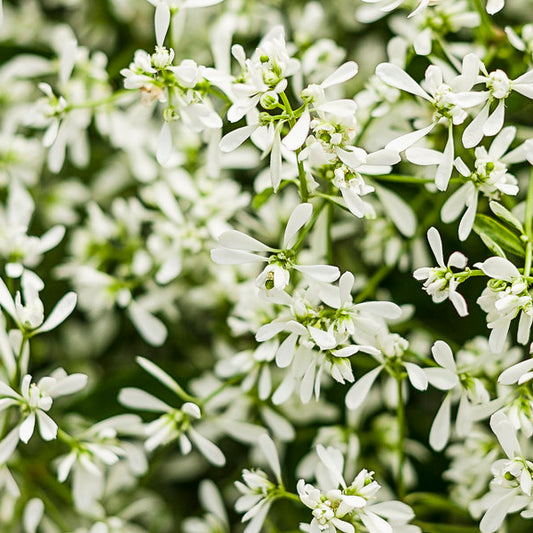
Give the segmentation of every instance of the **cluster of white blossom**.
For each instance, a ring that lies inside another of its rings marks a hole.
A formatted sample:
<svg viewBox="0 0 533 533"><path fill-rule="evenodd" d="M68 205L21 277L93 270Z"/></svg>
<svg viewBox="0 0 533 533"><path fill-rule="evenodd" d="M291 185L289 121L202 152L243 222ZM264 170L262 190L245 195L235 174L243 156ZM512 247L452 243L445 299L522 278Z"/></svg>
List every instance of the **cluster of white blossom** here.
<svg viewBox="0 0 533 533"><path fill-rule="evenodd" d="M0 383L0 530L16 533L274 533L302 531L312 533L520 533L530 531L533 517L533 272L533 7L530 0L97 0L0 0Z"/></svg>

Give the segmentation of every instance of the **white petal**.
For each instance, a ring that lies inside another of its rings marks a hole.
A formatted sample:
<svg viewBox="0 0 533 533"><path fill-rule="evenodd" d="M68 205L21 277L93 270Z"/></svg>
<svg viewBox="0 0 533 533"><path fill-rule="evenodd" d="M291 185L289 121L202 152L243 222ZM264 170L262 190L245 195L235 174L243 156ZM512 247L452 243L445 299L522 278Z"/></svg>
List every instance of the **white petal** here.
<svg viewBox="0 0 533 533"><path fill-rule="evenodd" d="M57 435L57 424L53 421L51 417L39 409L36 412L39 430L39 432L44 441L49 441L55 439Z"/></svg>
<svg viewBox="0 0 533 533"><path fill-rule="evenodd" d="M157 46L163 46L164 41L170 24L170 11L169 6L167 2L162 1L157 4L156 8L154 21Z"/></svg>
<svg viewBox="0 0 533 533"><path fill-rule="evenodd" d="M465 148L472 148L478 145L481 141L483 137L483 127L488 117L490 104L488 102L464 130L462 138L462 141Z"/></svg>
<svg viewBox="0 0 533 533"><path fill-rule="evenodd" d="M325 89L329 87L343 83L349 80L355 76L358 72L358 65L353 61L349 61L340 66L321 83L321 87Z"/></svg>
<svg viewBox="0 0 533 533"><path fill-rule="evenodd" d="M508 332L511 322L511 318L503 320L499 320L497 324L493 328L490 334L489 339L489 344L490 350L494 353L499 353L503 350Z"/></svg>
<svg viewBox="0 0 533 533"><path fill-rule="evenodd" d="M34 431L36 418L34 412L31 412L19 427L19 437L22 442L27 443L33 434Z"/></svg>
<svg viewBox="0 0 533 533"><path fill-rule="evenodd" d="M65 234L65 227L61 225L57 225L50 229L40 237L38 249L42 253L55 248L63 238Z"/></svg>
<svg viewBox="0 0 533 533"><path fill-rule="evenodd" d="M86 385L88 380L88 376L84 374L80 373L73 373L61 379L57 380L56 384L51 388L47 390L47 393L54 398L75 393L83 389Z"/></svg>
<svg viewBox="0 0 533 533"><path fill-rule="evenodd" d="M368 511L360 516L363 523L366 527L370 533L392 533L393 531L392 526L386 521L375 514Z"/></svg>
<svg viewBox="0 0 533 533"><path fill-rule="evenodd" d="M423 166L436 165L440 164L443 158L443 154L437 150L425 148L417 147L411 147L406 150L405 155L408 161L414 164Z"/></svg>
<svg viewBox="0 0 533 533"><path fill-rule="evenodd" d="M500 499L495 502L493 506L489 508L483 517L479 525L481 533L494 533L499 529L513 504L516 496L515 491L510 491Z"/></svg>
<svg viewBox="0 0 533 533"><path fill-rule="evenodd" d="M5 464L15 450L19 441L19 427L17 426L12 429L0 443L0 465Z"/></svg>
<svg viewBox="0 0 533 533"><path fill-rule="evenodd" d="M488 0L487 2L486 9L488 14L492 15L498 12L503 8L505 4L505 0Z"/></svg>
<svg viewBox="0 0 533 533"><path fill-rule="evenodd" d="M295 244L295 237L299 230L308 223L312 215L313 207L310 203L303 203L296 207L291 214L284 233L283 244L283 249L289 249Z"/></svg>
<svg viewBox="0 0 533 533"><path fill-rule="evenodd" d="M141 305L134 301L132 301L128 307L128 314L138 332L145 341L154 346L160 346L165 342L167 335L167 328L161 320L157 318Z"/></svg>
<svg viewBox="0 0 533 533"><path fill-rule="evenodd" d="M346 396L345 401L347 408L351 410L355 410L361 406L382 369L383 367L379 366L363 376L351 387Z"/></svg>
<svg viewBox="0 0 533 533"><path fill-rule="evenodd" d="M277 129L272 146L270 157L270 173L272 186L274 191L277 191L281 182L282 174L282 164L281 141L279 131Z"/></svg>
<svg viewBox="0 0 533 533"><path fill-rule="evenodd" d="M250 125L239 128L230 132L223 137L219 144L219 147L222 152L231 152L237 148L257 129L258 125L254 124L255 125Z"/></svg>
<svg viewBox="0 0 533 533"><path fill-rule="evenodd" d="M35 331L40 333L49 331L55 328L63 322L73 311L76 305L77 300L77 296L74 292L70 292L61 298L43 324Z"/></svg>
<svg viewBox="0 0 533 533"><path fill-rule="evenodd" d="M13 320L17 321L17 315L15 305L12 297L7 287L2 279L0 277L0 304L11 317Z"/></svg>
<svg viewBox="0 0 533 533"><path fill-rule="evenodd" d="M283 145L289 150L294 151L300 148L306 140L309 130L311 117L308 109L306 108L296 123L291 129L289 133L283 138Z"/></svg>
<svg viewBox="0 0 533 533"><path fill-rule="evenodd" d="M283 368L289 366L293 359L295 351L296 343L298 336L295 334L291 334L280 345L276 354L275 362L278 367Z"/></svg>
<svg viewBox="0 0 533 533"><path fill-rule="evenodd" d="M450 433L451 400L451 396L447 394L443 402L436 415L431 427L429 439L430 446L436 451L442 451L449 439Z"/></svg>
<svg viewBox="0 0 533 533"><path fill-rule="evenodd" d="M295 265L294 269L299 271L304 274L318 281L329 283L336 281L340 275L340 271L337 266L325 265Z"/></svg>
<svg viewBox="0 0 533 533"><path fill-rule="evenodd" d="M446 201L442 207L441 212L441 220L446 223L450 223L458 218L467 203L469 198L472 193L477 194L477 191L472 191L472 184L468 182L455 191Z"/></svg>
<svg viewBox="0 0 533 533"><path fill-rule="evenodd" d="M401 152L413 145L428 134L434 127L436 123L431 123L430 125L420 130L417 130L401 136L389 142L385 147L385 149L394 151Z"/></svg>
<svg viewBox="0 0 533 533"><path fill-rule="evenodd" d="M427 377L430 384L440 390L449 390L453 388L459 384L459 380L458 376L454 373L444 368L438 368L425 368L424 371Z"/></svg>
<svg viewBox="0 0 533 533"><path fill-rule="evenodd" d="M435 184L440 191L444 191L446 190L452 173L454 160L454 149L453 130L451 126L450 127L448 139L443 153L443 157L437 169L435 177Z"/></svg>
<svg viewBox="0 0 533 533"><path fill-rule="evenodd" d="M38 498L33 498L27 502L24 510L23 517L24 533L36 533L37 528L40 523L44 513L44 504L42 500Z"/></svg>
<svg viewBox="0 0 533 533"><path fill-rule="evenodd" d="M341 276L339 280L339 284L340 304L342 305L352 301L351 292L355 280L354 276L351 272L347 271Z"/></svg>
<svg viewBox="0 0 533 533"><path fill-rule="evenodd" d="M404 365L407 371L409 380L413 386L418 390L423 391L427 389L428 385L428 380L426 375L422 369L417 365L412 363L406 362Z"/></svg>
<svg viewBox="0 0 533 533"><path fill-rule="evenodd" d="M316 105L315 109L323 113L329 113L334 115L338 117L347 117L352 116L356 113L357 109L357 105L355 101L350 99L338 99L340 100L327 101L321 104Z"/></svg>
<svg viewBox="0 0 533 533"><path fill-rule="evenodd" d="M500 100L496 108L486 121L483 126L483 134L486 136L492 136L497 134L502 128L504 123L505 115L505 100Z"/></svg>
<svg viewBox="0 0 533 533"><path fill-rule="evenodd" d="M247 263L262 262L267 261L267 259L261 256L244 251L221 248L217 248L210 251L211 258L215 263L225 265L234 265Z"/></svg>
<svg viewBox="0 0 533 533"><path fill-rule="evenodd" d="M438 231L435 227L430 227L427 232L427 239L429 243L431 249L434 255L438 265L441 267L445 267L443 254L442 241L440 235Z"/></svg>
<svg viewBox="0 0 533 533"><path fill-rule="evenodd" d="M131 387L120 389L118 400L122 405L135 409L158 412L165 412L172 411L172 408L168 405L149 393L140 389Z"/></svg>
<svg viewBox="0 0 533 533"><path fill-rule="evenodd" d="M512 366L501 373L498 379L498 382L504 385L511 385L517 382L522 375L532 370L533 368L533 359L528 359Z"/></svg>
<svg viewBox="0 0 533 533"><path fill-rule="evenodd" d="M199 450L209 462L216 466L224 466L226 462L225 456L219 448L212 442L196 431L194 428L190 428L188 433L191 438Z"/></svg>
<svg viewBox="0 0 533 533"><path fill-rule="evenodd" d="M166 122L164 122L159 134L157 142L157 146L156 155L157 160L160 165L164 166L168 161L172 152L172 138L169 124Z"/></svg>
<svg viewBox="0 0 533 533"><path fill-rule="evenodd" d="M520 278L520 274L515 265L508 260L501 257L494 256L481 263L476 263L474 266L481 269L487 276L496 279L504 280L510 282L514 279Z"/></svg>
<svg viewBox="0 0 533 533"><path fill-rule="evenodd" d="M385 83L391 86L421 97L427 100L431 100L429 96L415 80L402 69L398 66L390 63L382 63L376 67L376 75Z"/></svg>
<svg viewBox="0 0 533 533"><path fill-rule="evenodd" d="M242 533L259 533L269 511L272 500L263 502L259 510L253 517L248 524Z"/></svg>
<svg viewBox="0 0 533 533"><path fill-rule="evenodd" d="M456 366L452 351L449 345L445 342L441 340L437 340L432 347L432 353L435 360L440 366L452 372L456 372Z"/></svg>
<svg viewBox="0 0 533 533"><path fill-rule="evenodd" d="M330 454L323 445L319 444L316 447L316 451L320 459L326 468L327 468L328 472L337 483L339 485L345 488L346 487L346 483L342 474L342 463L340 466Z"/></svg>
<svg viewBox="0 0 533 533"><path fill-rule="evenodd" d="M335 337L332 333L324 331L318 328L312 326L308 326L308 330L312 338L321 350L328 350L334 348L337 344Z"/></svg>
<svg viewBox="0 0 533 533"><path fill-rule="evenodd" d="M259 437L258 442L263 454L267 460L279 483L281 483L281 469L278 455L276 447L274 443L268 434L264 433Z"/></svg>
<svg viewBox="0 0 533 533"><path fill-rule="evenodd" d="M521 456L521 450L518 442L515 429L512 423L506 415L501 411L499 411L493 415L490 420L490 426L493 432L494 433L508 458L512 459L516 456Z"/></svg>
<svg viewBox="0 0 533 533"><path fill-rule="evenodd" d="M505 153L509 148L516 135L516 128L512 126L508 126L501 130L501 131L495 138L491 144L490 148L488 153L490 157L496 159L500 159Z"/></svg>
<svg viewBox="0 0 533 533"><path fill-rule="evenodd" d="M401 308L396 304L391 302L381 301L368 301L356 305L356 309L359 311L365 312L377 315L383 318L388 319L394 320L400 317L402 313Z"/></svg>
<svg viewBox="0 0 533 533"><path fill-rule="evenodd" d="M256 239L236 230L229 230L222 233L218 238L219 243L226 248L250 251L265 251L263 252L271 251L272 249Z"/></svg>
<svg viewBox="0 0 533 533"><path fill-rule="evenodd" d="M401 198L398 195L387 189L376 185L375 187L377 195L381 201L385 211L399 231L406 237L412 237L416 231L417 221L414 213L411 207Z"/></svg>
<svg viewBox="0 0 533 533"><path fill-rule="evenodd" d="M463 241L467 239L473 227L474 222L477 211L478 200L477 191L471 199L470 203L461 220L459 225L458 234L460 240Z"/></svg>
<svg viewBox="0 0 533 533"><path fill-rule="evenodd" d="M414 513L410 506L399 501L388 501L371 505L370 509L377 514L395 522L406 523L415 517Z"/></svg>
<svg viewBox="0 0 533 533"><path fill-rule="evenodd" d="M530 315L522 311L520 316L517 334L517 342L524 345L528 342L530 335L531 326L533 322L533 317Z"/></svg>
<svg viewBox="0 0 533 533"><path fill-rule="evenodd" d="M175 392L180 389L178 383L167 373L158 366L148 359L140 356L136 357L136 361L143 369L149 373L167 387L171 390Z"/></svg>

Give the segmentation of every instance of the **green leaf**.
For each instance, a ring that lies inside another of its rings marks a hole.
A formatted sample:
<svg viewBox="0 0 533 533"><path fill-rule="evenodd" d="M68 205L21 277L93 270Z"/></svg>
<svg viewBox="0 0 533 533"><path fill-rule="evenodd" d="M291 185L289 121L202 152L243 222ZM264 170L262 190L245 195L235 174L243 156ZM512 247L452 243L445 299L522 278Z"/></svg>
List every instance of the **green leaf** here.
<svg viewBox="0 0 533 533"><path fill-rule="evenodd" d="M501 256L504 251L521 257L525 257L524 245L520 238L513 232L499 222L486 215L478 214L475 219L474 226L474 230L482 239L489 249Z"/></svg>
<svg viewBox="0 0 533 533"><path fill-rule="evenodd" d="M271 197L273 193L273 187L269 187L254 196L252 203L253 208L257 210L258 209Z"/></svg>
<svg viewBox="0 0 533 533"><path fill-rule="evenodd" d="M506 208L501 204L495 201L490 201L489 206L493 213L499 218L510 225L517 229L521 234L525 234L524 228L521 222Z"/></svg>
<svg viewBox="0 0 533 533"><path fill-rule="evenodd" d="M481 239L485 245L490 251L499 256L505 259L507 258L506 255L499 245L498 245L484 233L480 233L479 235Z"/></svg>
<svg viewBox="0 0 533 533"><path fill-rule="evenodd" d="M253 208L257 210L258 209L267 202L270 197L274 194L273 187L268 187L263 190L254 196L252 203ZM281 191L285 187L292 182L289 180L285 180L287 181L282 181L279 187L277 192Z"/></svg>

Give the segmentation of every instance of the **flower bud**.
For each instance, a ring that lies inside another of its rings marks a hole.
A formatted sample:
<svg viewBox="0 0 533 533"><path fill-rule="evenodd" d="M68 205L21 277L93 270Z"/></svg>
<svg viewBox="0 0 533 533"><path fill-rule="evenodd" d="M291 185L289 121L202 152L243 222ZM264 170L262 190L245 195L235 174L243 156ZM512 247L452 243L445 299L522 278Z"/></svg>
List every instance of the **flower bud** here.
<svg viewBox="0 0 533 533"><path fill-rule="evenodd" d="M278 94L274 91L268 91L263 94L260 99L260 104L263 108L268 110L273 109L278 105L279 99Z"/></svg>

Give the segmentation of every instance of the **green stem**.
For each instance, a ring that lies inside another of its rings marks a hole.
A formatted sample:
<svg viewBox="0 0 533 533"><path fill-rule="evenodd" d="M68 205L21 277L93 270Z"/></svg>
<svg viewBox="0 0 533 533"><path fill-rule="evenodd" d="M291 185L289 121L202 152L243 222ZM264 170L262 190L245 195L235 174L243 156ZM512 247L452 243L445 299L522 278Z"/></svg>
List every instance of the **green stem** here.
<svg viewBox="0 0 533 533"><path fill-rule="evenodd" d="M393 174L385 175L372 176L372 179L379 181L392 182L399 183L416 184L423 185L429 183L434 183L434 179L422 178L418 178L413 176L409 176Z"/></svg>
<svg viewBox="0 0 533 533"><path fill-rule="evenodd" d="M327 260L329 264L333 264L333 249L332 228L334 220L334 205L328 201L327 210L327 226L326 230L327 246ZM328 193L331 194L332 184L331 182L328 182Z"/></svg>
<svg viewBox="0 0 533 533"><path fill-rule="evenodd" d="M397 411L398 435L398 461L397 484L397 491L398 497L402 500L405 496L404 466L405 464L405 447L406 425L405 408L403 394L403 378L397 376L397 384L398 398Z"/></svg>
<svg viewBox="0 0 533 533"><path fill-rule="evenodd" d="M309 193L306 174L304 169L303 164L299 159L299 155L301 151L301 147L295 151L298 171L298 175L300 187L300 195L303 202L307 202L309 197ZM293 127L296 122L294 112L286 95L284 91L280 95L286 111L289 116L289 124L291 128Z"/></svg>
<svg viewBox="0 0 533 533"><path fill-rule="evenodd" d="M490 38L495 34L494 30L491 17L487 13L484 5L482 0L473 0L474 6L480 16L481 21L480 32L485 41L486 38Z"/></svg>
<svg viewBox="0 0 533 533"><path fill-rule="evenodd" d="M533 169L530 174L526 199L525 222L525 233L527 237L524 271L524 276L527 277L530 275L531 269L533 246L533 234L532 230L533 218Z"/></svg>
<svg viewBox="0 0 533 533"><path fill-rule="evenodd" d="M233 377L209 394L205 397L198 401L201 407L205 406L205 405L219 394L229 387L237 383L243 379L243 375L239 375Z"/></svg>
<svg viewBox="0 0 533 533"><path fill-rule="evenodd" d="M354 300L355 304L363 302L366 298L374 293L376 289L379 284L389 273L394 266L385 264L380 267L378 271L374 274L366 284L364 289L360 292Z"/></svg>
<svg viewBox="0 0 533 533"><path fill-rule="evenodd" d="M81 109L94 108L104 106L113 103L119 99L127 94L131 93L131 89L122 89L115 92L111 95L107 97L102 99L84 102L72 104L67 105L64 110L66 112L76 109Z"/></svg>

